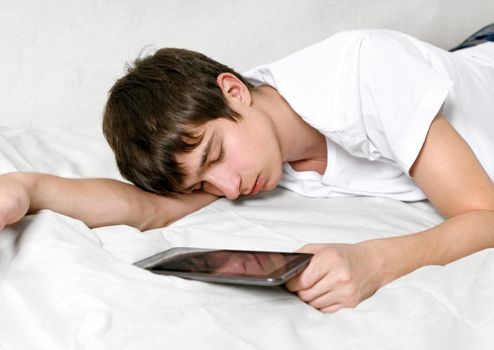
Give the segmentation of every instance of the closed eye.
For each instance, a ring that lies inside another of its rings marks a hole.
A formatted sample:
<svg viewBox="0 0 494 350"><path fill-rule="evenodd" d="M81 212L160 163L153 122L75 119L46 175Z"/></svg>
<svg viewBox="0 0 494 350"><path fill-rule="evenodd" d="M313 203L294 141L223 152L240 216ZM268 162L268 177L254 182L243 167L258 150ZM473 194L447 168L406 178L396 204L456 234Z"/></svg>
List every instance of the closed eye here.
<svg viewBox="0 0 494 350"><path fill-rule="evenodd" d="M220 149L220 151L216 159L212 161L209 162L209 164L207 164L207 167L211 167L210 166L223 160L224 156L224 151L223 144L221 144ZM200 182L195 184L191 186L186 189L187 192L200 191L202 191L204 188L204 181L202 181Z"/></svg>
<svg viewBox="0 0 494 350"><path fill-rule="evenodd" d="M223 159L224 155L224 151L223 144L221 144L220 149L219 155L218 156L215 160L210 163L213 164L220 162Z"/></svg>

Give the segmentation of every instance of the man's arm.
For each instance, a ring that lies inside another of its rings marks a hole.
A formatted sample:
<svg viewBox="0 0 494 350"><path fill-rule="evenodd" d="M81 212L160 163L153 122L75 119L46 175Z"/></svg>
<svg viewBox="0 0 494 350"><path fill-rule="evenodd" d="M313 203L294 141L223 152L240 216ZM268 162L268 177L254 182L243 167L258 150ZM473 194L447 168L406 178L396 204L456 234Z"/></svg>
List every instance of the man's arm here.
<svg viewBox="0 0 494 350"><path fill-rule="evenodd" d="M443 223L425 231L398 237L371 240L355 244L326 244L305 246L301 251L316 253L306 271L287 282L287 288L299 294L300 298L322 311L329 312L335 311L343 307L354 307L361 301L370 296L379 288L393 280L426 265L443 265L483 249L494 246L494 185L467 144L442 115L438 115L431 125L428 135L420 153L411 170L411 175L435 207L448 218Z"/></svg>
<svg viewBox="0 0 494 350"><path fill-rule="evenodd" d="M389 240L389 245L398 249L397 253L409 259L402 266L402 271L396 270L397 277L390 270L388 278L393 279L419 267L432 264L443 265L483 249L494 247L494 185L468 145L443 116L439 115L432 123L428 136L422 149L411 170L412 176L434 206L444 215L448 218L445 222L433 228L417 234Z"/></svg>
<svg viewBox="0 0 494 350"><path fill-rule="evenodd" d="M83 221L90 227L94 227L119 224L125 224L136 227L142 230L165 226L205 206L215 200L215 196L200 192L172 197L166 197L143 191L132 185L120 181L108 179L70 179L39 173L8 173L0 176L0 228L18 221L26 214L43 209L48 209Z"/></svg>

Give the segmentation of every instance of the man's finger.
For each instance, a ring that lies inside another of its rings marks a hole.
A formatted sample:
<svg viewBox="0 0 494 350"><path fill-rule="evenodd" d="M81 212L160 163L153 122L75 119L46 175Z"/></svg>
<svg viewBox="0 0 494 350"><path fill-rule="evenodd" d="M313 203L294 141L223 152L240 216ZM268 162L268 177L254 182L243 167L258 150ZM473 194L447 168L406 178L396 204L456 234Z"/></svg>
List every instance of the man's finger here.
<svg viewBox="0 0 494 350"><path fill-rule="evenodd" d="M336 303L329 306L319 309L321 312L326 313L333 313L345 307L344 305L339 303Z"/></svg>
<svg viewBox="0 0 494 350"><path fill-rule="evenodd" d="M317 259L312 259L308 266L300 273L294 277L289 280L285 285L288 290L295 292L308 289L312 287L322 279L326 275L327 271L324 265L319 263Z"/></svg>
<svg viewBox="0 0 494 350"><path fill-rule="evenodd" d="M324 246L321 244L306 244L301 248L296 251L296 252L301 253L310 253L314 254L321 250Z"/></svg>
<svg viewBox="0 0 494 350"><path fill-rule="evenodd" d="M298 291L297 294L299 298L306 302L310 303L315 300L316 300L324 295L332 292L332 288L327 282L327 277L323 278L310 288Z"/></svg>

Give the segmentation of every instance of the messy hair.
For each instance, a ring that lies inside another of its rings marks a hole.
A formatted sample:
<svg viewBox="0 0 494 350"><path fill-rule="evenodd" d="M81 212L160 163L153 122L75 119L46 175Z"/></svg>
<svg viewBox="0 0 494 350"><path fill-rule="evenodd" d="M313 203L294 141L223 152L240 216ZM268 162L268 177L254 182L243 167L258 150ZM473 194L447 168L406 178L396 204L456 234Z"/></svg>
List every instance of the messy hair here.
<svg viewBox="0 0 494 350"><path fill-rule="evenodd" d="M110 90L103 117L103 132L115 155L117 164L122 176L144 190L161 194L184 193L185 189L182 184L185 172L175 158L177 154L190 152L198 146L202 139L202 134L193 131L198 127L215 118L227 118L237 122L241 116L230 108L217 82L217 78L221 73L228 72L233 74L243 82L250 90L254 86L232 69L202 54L184 49L164 48L147 57L138 59L128 69L127 74L117 81Z"/></svg>

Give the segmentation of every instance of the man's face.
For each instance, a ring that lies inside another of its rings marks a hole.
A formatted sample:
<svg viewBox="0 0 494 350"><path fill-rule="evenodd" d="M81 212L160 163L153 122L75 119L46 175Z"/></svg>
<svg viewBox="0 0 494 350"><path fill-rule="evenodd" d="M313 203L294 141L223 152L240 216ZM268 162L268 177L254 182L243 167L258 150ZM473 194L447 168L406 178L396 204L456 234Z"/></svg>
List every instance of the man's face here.
<svg viewBox="0 0 494 350"><path fill-rule="evenodd" d="M181 163L186 175L182 184L191 191L201 189L206 192L236 200L241 195L254 195L261 191L269 191L276 187L282 176L282 159L281 152L274 128L270 120L259 111L252 110L237 122L223 118L219 118L208 122L197 130L204 135L202 141L198 147L189 153L177 154L176 160Z"/></svg>

